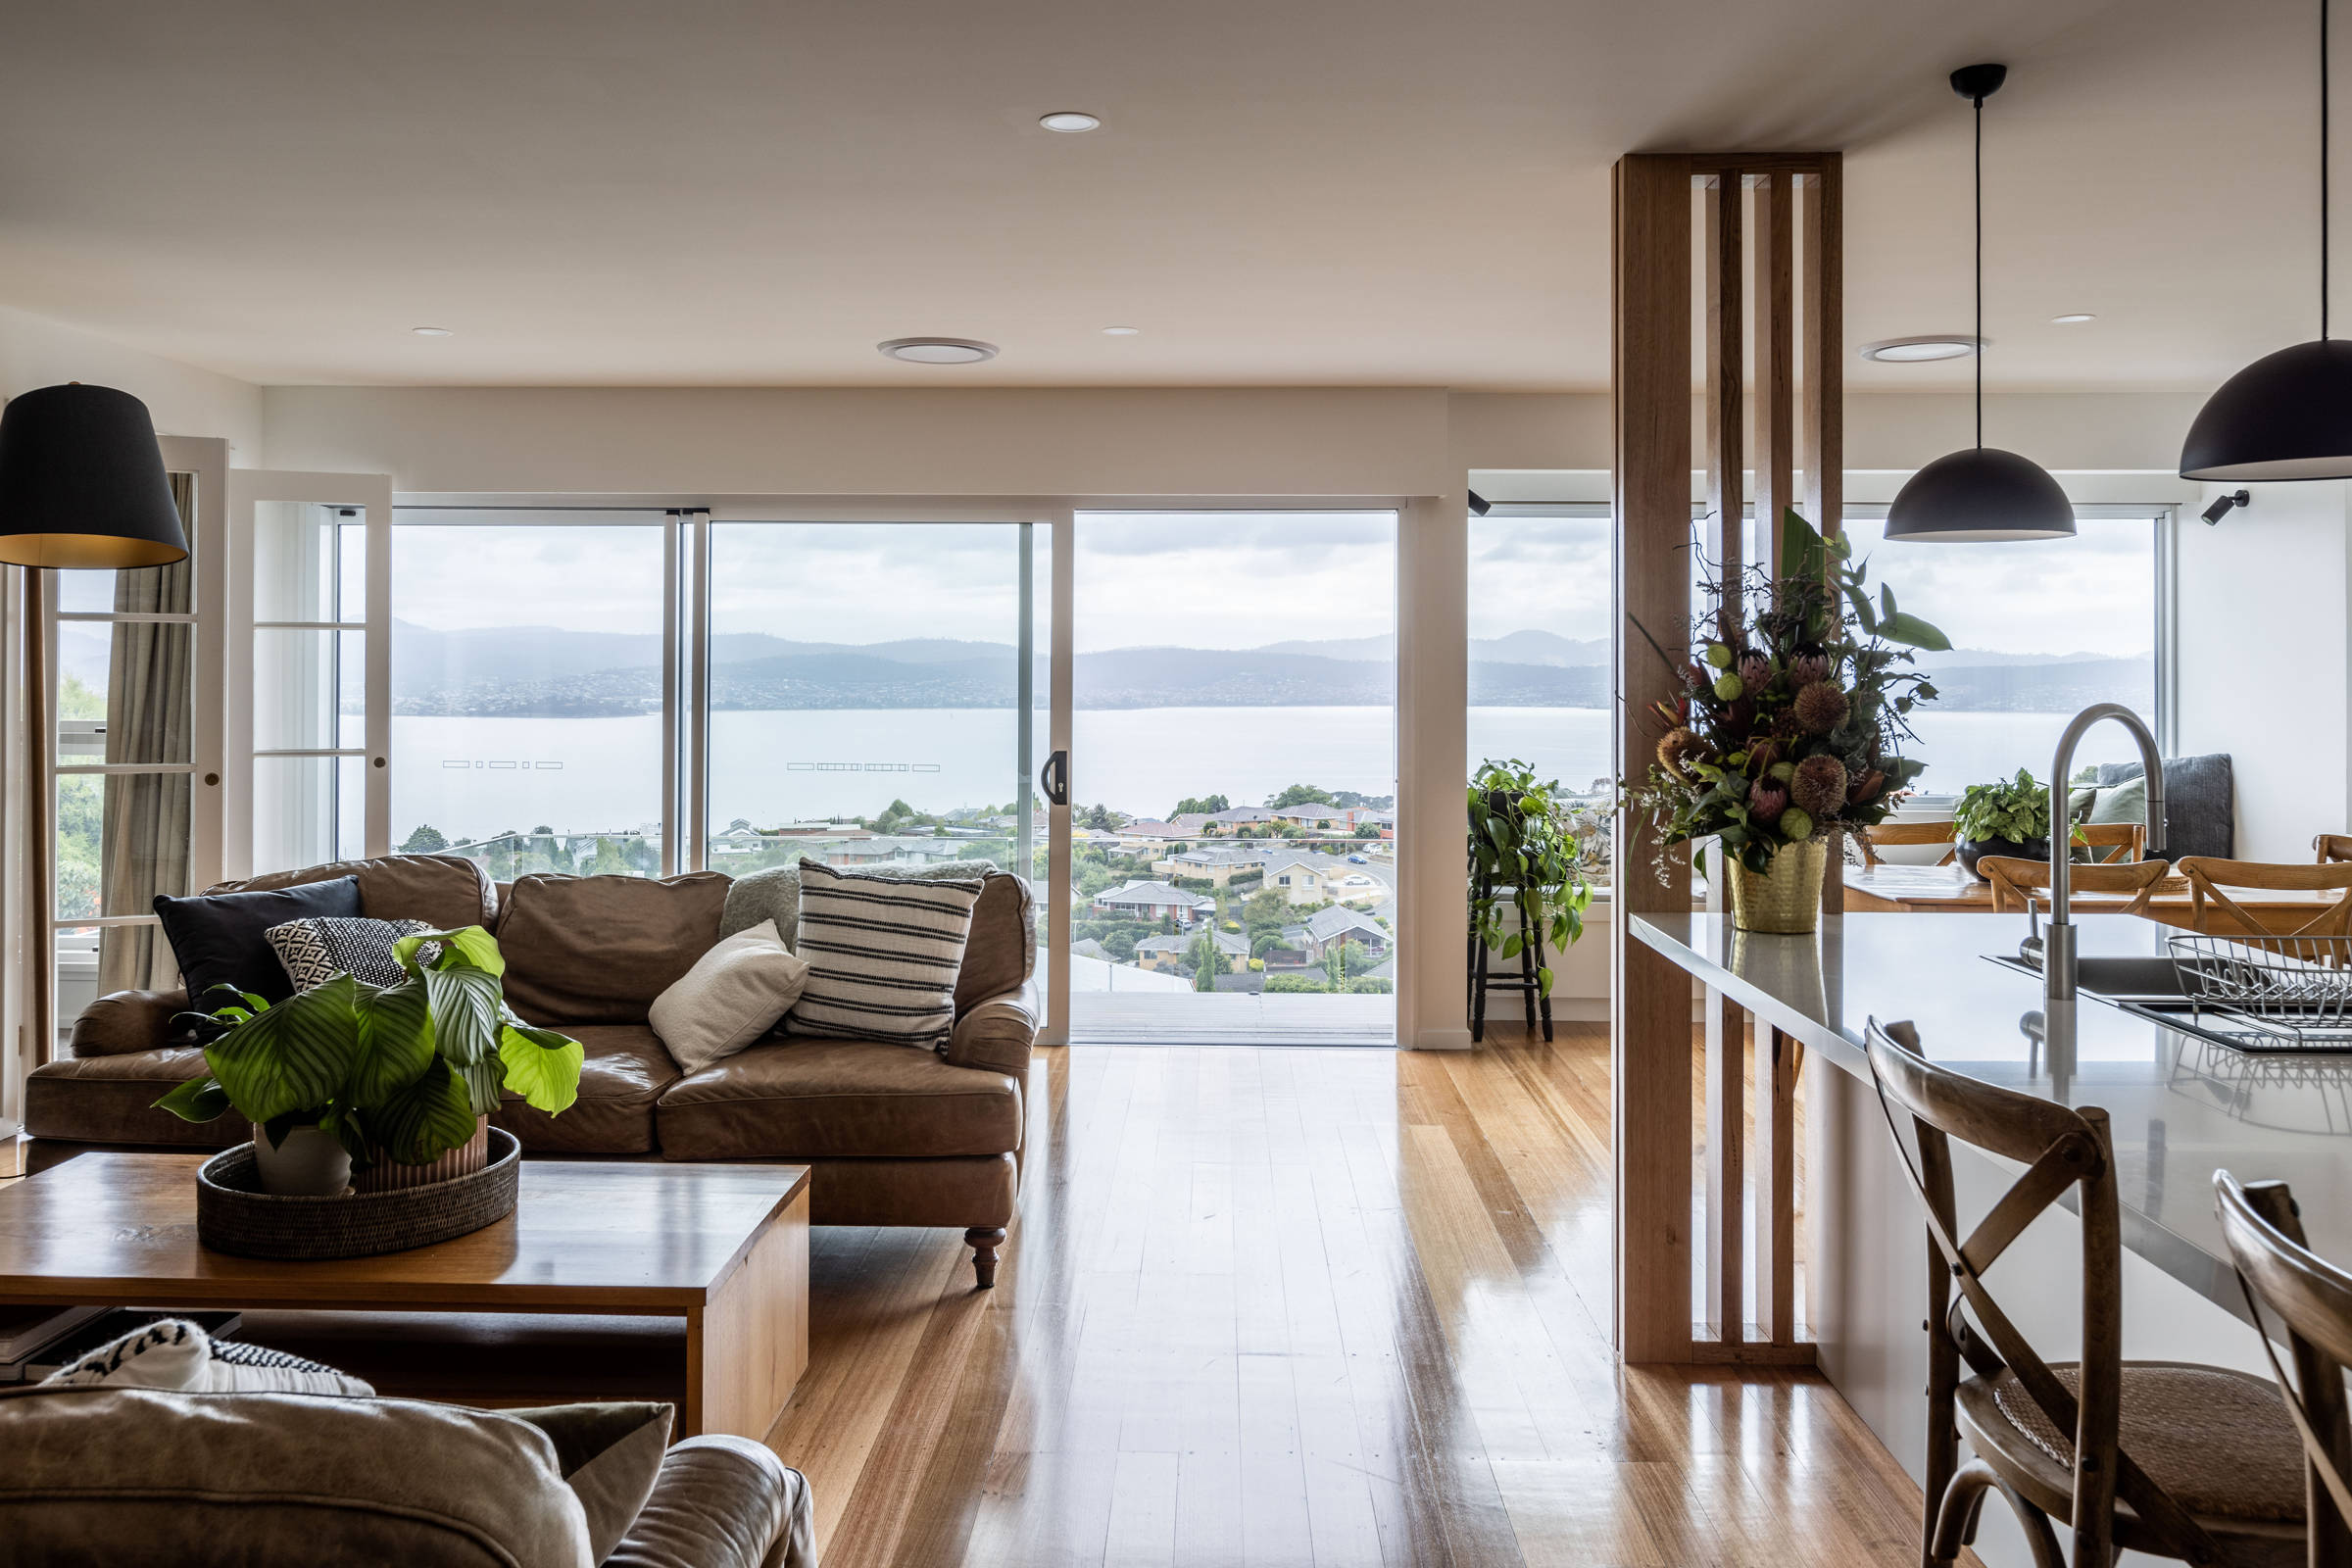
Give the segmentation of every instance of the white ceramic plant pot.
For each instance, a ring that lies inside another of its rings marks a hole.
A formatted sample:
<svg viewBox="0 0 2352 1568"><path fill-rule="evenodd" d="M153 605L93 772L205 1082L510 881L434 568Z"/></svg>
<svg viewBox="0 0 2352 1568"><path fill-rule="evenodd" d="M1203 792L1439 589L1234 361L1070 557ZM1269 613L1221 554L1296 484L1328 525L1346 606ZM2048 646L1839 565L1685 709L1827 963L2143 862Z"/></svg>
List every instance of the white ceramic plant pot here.
<svg viewBox="0 0 2352 1568"><path fill-rule="evenodd" d="M254 1145L258 1173L264 1192L275 1196L336 1196L351 1186L351 1157L338 1140L315 1126L301 1126L290 1129L282 1143L273 1149L265 1130L254 1127Z"/></svg>

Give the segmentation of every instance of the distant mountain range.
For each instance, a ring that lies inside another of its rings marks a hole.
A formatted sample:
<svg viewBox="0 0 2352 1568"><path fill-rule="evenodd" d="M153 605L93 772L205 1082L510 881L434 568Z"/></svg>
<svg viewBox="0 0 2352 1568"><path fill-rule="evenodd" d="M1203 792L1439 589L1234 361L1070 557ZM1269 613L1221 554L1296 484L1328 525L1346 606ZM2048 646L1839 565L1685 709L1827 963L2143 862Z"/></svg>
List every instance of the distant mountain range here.
<svg viewBox="0 0 2352 1568"><path fill-rule="evenodd" d="M394 712L405 715L617 716L659 710L662 649L658 636L520 627L447 632L396 621L392 670ZM1010 707L1017 699L1017 653L1009 644L918 638L866 645L800 642L758 632L714 637L710 681L713 708L730 710ZM1257 649L1129 648L1077 656L1074 685L1080 708L1377 706L1394 701L1394 638L1277 642ZM2152 699L2148 662L2082 654L2042 656L1965 650L1922 658L1950 710L2067 712L2101 697L2144 705ZM1490 707L1604 707L1609 693L1609 645L1532 629L1471 641L1470 703ZM1047 691L1047 660L1038 658L1035 693Z"/></svg>

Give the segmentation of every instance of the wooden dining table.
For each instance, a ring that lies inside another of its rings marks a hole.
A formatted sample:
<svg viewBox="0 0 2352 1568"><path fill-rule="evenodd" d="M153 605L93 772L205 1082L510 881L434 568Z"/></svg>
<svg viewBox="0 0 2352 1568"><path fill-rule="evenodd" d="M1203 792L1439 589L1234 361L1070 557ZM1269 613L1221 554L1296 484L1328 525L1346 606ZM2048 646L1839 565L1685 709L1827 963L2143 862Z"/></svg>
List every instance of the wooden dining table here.
<svg viewBox="0 0 2352 1568"><path fill-rule="evenodd" d="M1883 864L1844 869L1844 907L1846 911L1984 912L1994 908L1990 885L1956 863L1941 865ZM2333 894L2230 889L2230 896L2275 935L2297 931L2334 901ZM2156 884L2154 895L2140 913L2146 918L2183 929L2195 929L2193 905L2186 879L2171 874ZM2070 910L2081 913L2121 911L2135 896L2076 892L2070 897ZM2034 890L2035 904L2047 909L2047 890Z"/></svg>

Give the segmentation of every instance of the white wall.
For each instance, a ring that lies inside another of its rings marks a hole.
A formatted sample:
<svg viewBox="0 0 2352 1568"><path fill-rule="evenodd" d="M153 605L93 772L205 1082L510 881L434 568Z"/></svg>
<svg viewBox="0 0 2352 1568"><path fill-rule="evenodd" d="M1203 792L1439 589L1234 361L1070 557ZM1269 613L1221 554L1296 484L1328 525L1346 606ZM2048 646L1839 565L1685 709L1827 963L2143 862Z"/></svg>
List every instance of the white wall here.
<svg viewBox="0 0 2352 1568"><path fill-rule="evenodd" d="M16 310L0 307L0 398L45 386L74 380L110 386L131 393L149 405L159 434L228 439L235 466L258 466L263 455L263 391L256 385L125 347L88 333Z"/></svg>
<svg viewBox="0 0 2352 1568"><path fill-rule="evenodd" d="M2242 859L2308 860L2313 835L2352 828L2352 721L2346 663L2352 660L2352 550L2346 546L2352 492L2340 481L2251 486L2252 502L2209 528L2190 512L2180 525L2178 567L2179 737L2183 754L2226 752L2232 756L2237 814L2235 852ZM2211 486L2207 500L2235 486Z"/></svg>

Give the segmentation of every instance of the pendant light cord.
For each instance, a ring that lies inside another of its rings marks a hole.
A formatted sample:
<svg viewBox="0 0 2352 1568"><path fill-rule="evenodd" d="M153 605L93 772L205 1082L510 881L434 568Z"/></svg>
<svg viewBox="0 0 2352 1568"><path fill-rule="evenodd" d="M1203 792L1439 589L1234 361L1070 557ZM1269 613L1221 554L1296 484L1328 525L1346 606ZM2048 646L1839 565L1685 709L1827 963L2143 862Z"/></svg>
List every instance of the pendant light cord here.
<svg viewBox="0 0 2352 1568"><path fill-rule="evenodd" d="M1982 451L1984 420L1984 237L1982 157L1982 117L1984 98L1980 95L1974 99L1975 117L1974 186L1975 225L1975 396L1976 447Z"/></svg>

